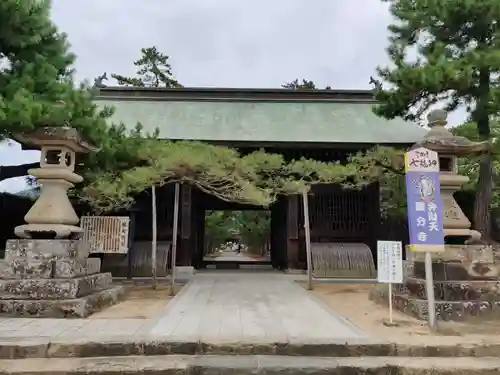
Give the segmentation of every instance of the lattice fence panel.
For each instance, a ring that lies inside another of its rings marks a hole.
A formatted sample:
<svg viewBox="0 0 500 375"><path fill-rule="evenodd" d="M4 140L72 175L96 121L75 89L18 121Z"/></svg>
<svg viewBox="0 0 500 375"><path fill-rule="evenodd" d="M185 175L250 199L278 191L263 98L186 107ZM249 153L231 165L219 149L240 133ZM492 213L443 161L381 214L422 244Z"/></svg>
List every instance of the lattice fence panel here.
<svg viewBox="0 0 500 375"><path fill-rule="evenodd" d="M83 239L90 244L91 253L122 254L127 254L128 250L129 217L123 216L83 216L81 219L81 226L84 232Z"/></svg>
<svg viewBox="0 0 500 375"><path fill-rule="evenodd" d="M318 235L343 238L364 238L369 229L370 213L367 208L369 196L365 190L359 191L349 191L345 190L328 193L323 193L313 194L310 199L310 223L313 234Z"/></svg>
<svg viewBox="0 0 500 375"><path fill-rule="evenodd" d="M372 278L376 277L375 265L371 249L366 245L362 243L311 243L313 277L318 278Z"/></svg>

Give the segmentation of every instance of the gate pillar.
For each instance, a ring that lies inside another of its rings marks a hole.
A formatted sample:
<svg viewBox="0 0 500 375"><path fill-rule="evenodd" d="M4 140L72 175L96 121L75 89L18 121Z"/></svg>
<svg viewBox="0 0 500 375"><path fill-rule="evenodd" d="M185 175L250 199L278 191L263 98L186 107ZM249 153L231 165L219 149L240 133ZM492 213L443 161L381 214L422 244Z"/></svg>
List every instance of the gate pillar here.
<svg viewBox="0 0 500 375"><path fill-rule="evenodd" d="M299 195L287 196L287 205L286 234L287 242L286 240L287 252L287 270L293 270L302 269L303 265L300 264L299 257L300 246L299 237Z"/></svg>

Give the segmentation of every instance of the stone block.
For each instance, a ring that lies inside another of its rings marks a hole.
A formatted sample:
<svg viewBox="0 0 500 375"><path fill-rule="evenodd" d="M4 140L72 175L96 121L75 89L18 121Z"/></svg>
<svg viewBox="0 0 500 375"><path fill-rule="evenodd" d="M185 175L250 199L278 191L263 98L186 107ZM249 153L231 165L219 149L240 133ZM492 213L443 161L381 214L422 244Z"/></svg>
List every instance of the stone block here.
<svg viewBox="0 0 500 375"><path fill-rule="evenodd" d="M15 278L13 267L9 265L4 261L6 260L0 260L0 279L8 279Z"/></svg>
<svg viewBox="0 0 500 375"><path fill-rule="evenodd" d="M477 262L484 263L493 263L495 260L495 255L492 247L488 245L445 245L445 252L432 253L432 258L433 262L444 262L467 263L473 263ZM423 262L425 259L425 253L421 252L415 252L407 249L407 260L412 261L418 261Z"/></svg>
<svg viewBox="0 0 500 375"><path fill-rule="evenodd" d="M407 260L403 260L403 279L405 279L409 277L412 277L414 273L414 266L413 262Z"/></svg>
<svg viewBox="0 0 500 375"><path fill-rule="evenodd" d="M102 261L98 258L88 258L91 249L86 242L79 240L53 240L22 239L7 241L4 261L0 261L0 315L6 316L45 317L84 317L107 306L114 304L123 293L123 287L111 287L112 279L111 273L99 273Z"/></svg>
<svg viewBox="0 0 500 375"><path fill-rule="evenodd" d="M54 278L71 278L94 274L99 273L101 265L101 258L74 259L70 258L66 258L64 259L59 259L54 262L54 273L53 271Z"/></svg>
<svg viewBox="0 0 500 375"><path fill-rule="evenodd" d="M493 320L500 318L500 301L486 301L479 300L475 301L435 301L436 314L437 320L452 321L466 321L472 318L476 319ZM411 297L406 294L393 293L393 308L421 320L428 320L428 307L427 300ZM388 295L387 288L380 288L376 287L370 292L370 299L375 302L386 305L388 304Z"/></svg>
<svg viewBox="0 0 500 375"><path fill-rule="evenodd" d="M500 281L441 281L437 282L434 282L434 293L436 301L500 301ZM427 299L427 294L425 286L425 279L408 278L405 283L406 290L408 291L409 297L420 299Z"/></svg>
<svg viewBox="0 0 500 375"><path fill-rule="evenodd" d="M432 262L433 277L434 281L458 281L481 280L496 280L499 276L499 265L492 262L489 263L485 262L438 262ZM422 261L414 261L413 277L425 279L425 263Z"/></svg>
<svg viewBox="0 0 500 375"><path fill-rule="evenodd" d="M72 269L76 272L74 276L86 271L79 269L77 265L79 260L84 263L89 252L88 244L82 241L74 240L43 240L23 239L21 240L8 240L6 246L4 263L0 267L0 279L4 278L9 279L39 279L55 277L56 267L58 271L64 270L66 273ZM95 270L96 266L95 261L91 261L87 269ZM68 268L64 263L73 264L75 265Z"/></svg>
<svg viewBox="0 0 500 375"><path fill-rule="evenodd" d="M124 294L124 288L121 286L116 286L111 288L79 298L62 300L0 300L0 316L27 317L52 318L84 318L107 307L117 303Z"/></svg>
<svg viewBox="0 0 500 375"><path fill-rule="evenodd" d="M25 258L31 259L34 258L42 258L46 259L51 258L60 258L65 257L79 259L84 259L88 257L90 253L90 249L89 244L81 240L63 240L59 239L55 240L29 239L11 239L6 242L5 259L8 264L14 259Z"/></svg>
<svg viewBox="0 0 500 375"><path fill-rule="evenodd" d="M10 259L11 265L7 264L5 260L0 260L0 279L37 279L60 278L70 278L99 273L101 264L101 260L98 258L78 259L68 258L54 260L40 257L36 259L19 258L15 259Z"/></svg>
<svg viewBox="0 0 500 375"><path fill-rule="evenodd" d="M0 299L5 300L25 300L29 299L38 300L59 300L79 298L90 294L96 291L104 290L110 286L112 279L110 272L99 274L89 275L76 278L64 279L22 279L0 280Z"/></svg>
<svg viewBox="0 0 500 375"><path fill-rule="evenodd" d="M408 294L409 292L407 288L405 283L396 284L391 284L391 286L394 294L395 293L403 293Z"/></svg>
<svg viewBox="0 0 500 375"><path fill-rule="evenodd" d="M41 255L39 256L20 257L14 258L10 256L8 260L2 260L0 266L0 279L43 279L52 277L54 259Z"/></svg>

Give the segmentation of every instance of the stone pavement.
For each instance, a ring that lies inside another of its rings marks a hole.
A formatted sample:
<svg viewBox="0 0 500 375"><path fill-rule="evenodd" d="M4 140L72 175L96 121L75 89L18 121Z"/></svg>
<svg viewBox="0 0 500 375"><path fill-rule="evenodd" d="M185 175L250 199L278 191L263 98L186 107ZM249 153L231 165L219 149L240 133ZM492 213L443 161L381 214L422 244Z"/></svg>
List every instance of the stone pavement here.
<svg viewBox="0 0 500 375"><path fill-rule="evenodd" d="M331 338L359 338L365 336L362 332L344 319L329 311L292 280L281 273L248 273L238 272L230 273L198 273L185 292L158 321L151 329L150 334L159 336L188 337L201 340L242 341L264 340L285 341L289 339L323 340Z"/></svg>
<svg viewBox="0 0 500 375"><path fill-rule="evenodd" d="M232 252L223 252L218 256L213 259L214 261L227 262L253 262L256 260L242 253Z"/></svg>
<svg viewBox="0 0 500 375"><path fill-rule="evenodd" d="M267 273L221 272L198 273L194 278L164 309L155 319L31 319L9 318L0 319L0 340L40 337L51 339L67 339L74 338L100 340L114 337L138 336L172 340L197 341L205 340L227 342L317 341L366 338L365 334L346 320L330 311L306 292L291 279L280 273Z"/></svg>

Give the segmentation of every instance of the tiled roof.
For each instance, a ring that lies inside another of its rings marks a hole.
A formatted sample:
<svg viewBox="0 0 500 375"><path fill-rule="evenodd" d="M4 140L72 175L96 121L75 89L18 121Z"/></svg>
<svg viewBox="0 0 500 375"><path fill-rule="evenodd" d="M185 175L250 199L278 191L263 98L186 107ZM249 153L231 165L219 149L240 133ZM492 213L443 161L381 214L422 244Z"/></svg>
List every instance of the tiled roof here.
<svg viewBox="0 0 500 375"><path fill-rule="evenodd" d="M376 116L372 111L373 103L370 92L358 91L313 91L307 90L209 89L172 89L168 90L108 88L101 91L96 104L101 106L108 105L114 106L116 111L112 120L123 123L128 127L133 127L139 122L149 131L159 128L161 138L172 139L214 141L320 143L361 143L410 144L421 140L427 131L416 124L406 122L401 119L387 120Z"/></svg>

